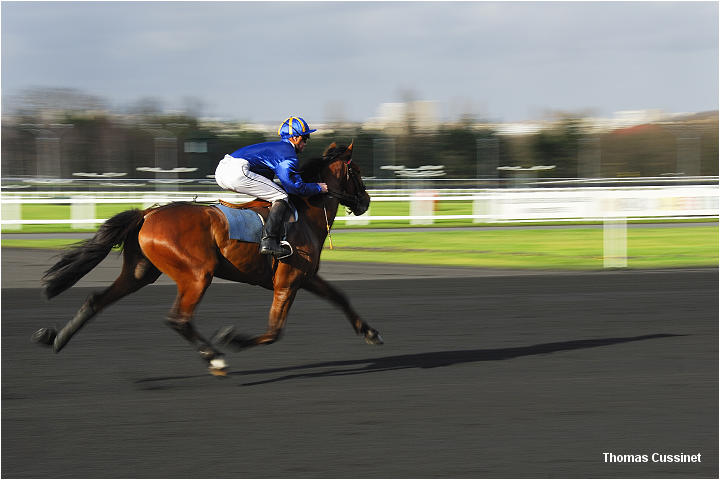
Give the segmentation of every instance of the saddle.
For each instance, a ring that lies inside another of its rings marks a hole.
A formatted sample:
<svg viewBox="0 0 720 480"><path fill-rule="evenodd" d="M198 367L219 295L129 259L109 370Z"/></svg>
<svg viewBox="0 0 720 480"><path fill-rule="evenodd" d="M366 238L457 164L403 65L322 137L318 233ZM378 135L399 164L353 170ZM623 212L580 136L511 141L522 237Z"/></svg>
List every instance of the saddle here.
<svg viewBox="0 0 720 480"><path fill-rule="evenodd" d="M267 201L258 199L243 203L234 203L219 199L218 203L223 206L232 209L251 210L255 212L262 217L264 222L267 218L271 204L271 203Z"/></svg>
<svg viewBox="0 0 720 480"><path fill-rule="evenodd" d="M232 203L218 198L218 203L211 205L223 213L227 220L229 228L229 238L246 242L255 243L260 243L262 236L264 224L268 218L271 202L257 199L242 204ZM293 211L291 221L298 221L297 210L292 206ZM280 242L291 246L284 237Z"/></svg>
<svg viewBox="0 0 720 480"><path fill-rule="evenodd" d="M264 200L258 199L243 203L234 203L219 199L218 200L219 204L223 206L231 209L250 210L255 212L262 217L264 223L266 221L272 203ZM292 213L288 222L291 223L298 221L299 217L297 208L290 201L290 205Z"/></svg>
<svg viewBox="0 0 720 480"><path fill-rule="evenodd" d="M227 220L229 228L229 238L254 243L260 243L264 224L268 216L269 212L270 202L257 199L246 203L238 204L229 202L219 199L218 203L211 205L223 213Z"/></svg>

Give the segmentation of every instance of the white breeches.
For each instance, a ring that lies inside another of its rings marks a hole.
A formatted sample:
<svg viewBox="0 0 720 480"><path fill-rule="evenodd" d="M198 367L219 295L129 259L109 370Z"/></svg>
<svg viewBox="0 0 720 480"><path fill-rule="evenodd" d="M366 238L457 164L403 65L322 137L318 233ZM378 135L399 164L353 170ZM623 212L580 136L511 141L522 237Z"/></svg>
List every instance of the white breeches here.
<svg viewBox="0 0 720 480"><path fill-rule="evenodd" d="M278 185L274 181L263 176L250 171L247 160L226 155L219 163L215 172L215 179L217 184L224 189L230 190L265 200L271 202L278 200L282 200L288 202L288 194Z"/></svg>

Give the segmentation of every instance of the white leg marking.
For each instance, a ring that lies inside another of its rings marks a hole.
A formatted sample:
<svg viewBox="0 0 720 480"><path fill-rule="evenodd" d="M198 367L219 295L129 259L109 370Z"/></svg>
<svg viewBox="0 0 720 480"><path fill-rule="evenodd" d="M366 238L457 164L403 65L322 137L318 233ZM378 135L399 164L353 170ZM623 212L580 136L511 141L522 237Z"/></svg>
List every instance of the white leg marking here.
<svg viewBox="0 0 720 480"><path fill-rule="evenodd" d="M223 369L228 367L228 365L222 357L218 357L220 358L215 358L210 361L210 367L212 368L219 369Z"/></svg>

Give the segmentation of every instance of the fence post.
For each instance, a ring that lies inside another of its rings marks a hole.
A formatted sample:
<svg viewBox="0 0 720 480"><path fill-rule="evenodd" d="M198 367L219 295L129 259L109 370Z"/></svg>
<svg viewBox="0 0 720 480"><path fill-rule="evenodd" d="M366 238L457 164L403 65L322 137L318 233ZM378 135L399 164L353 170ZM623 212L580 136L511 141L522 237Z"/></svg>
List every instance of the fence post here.
<svg viewBox="0 0 720 480"><path fill-rule="evenodd" d="M494 207L493 203L495 200L489 195L484 195L482 196L476 196L473 202L473 215L482 216L478 218L473 218L473 223L487 223L491 221L493 213Z"/></svg>
<svg viewBox="0 0 720 480"><path fill-rule="evenodd" d="M21 220L21 203L10 203L2 202L1 213L2 219L3 221L10 220ZM2 227L3 230L21 230L23 225L19 224L3 224Z"/></svg>
<svg viewBox="0 0 720 480"><path fill-rule="evenodd" d="M370 214L370 208L366 212L359 216L353 216L345 221L345 225L368 225L370 222L369 218Z"/></svg>
<svg viewBox="0 0 720 480"><path fill-rule="evenodd" d="M146 209L152 207L152 206L157 204L158 203L154 201L154 198L158 196L154 194L150 194L152 195L144 195L143 198L142 209Z"/></svg>
<svg viewBox="0 0 720 480"><path fill-rule="evenodd" d="M625 217L614 217L616 218L605 217L603 225L603 254L604 268L627 268L627 221Z"/></svg>
<svg viewBox="0 0 720 480"><path fill-rule="evenodd" d="M416 197L437 197L437 191L423 190L418 190L413 195L410 205L410 216L425 216L432 217L433 213L434 213L436 200L434 198L430 199L422 199ZM426 219L410 219L410 225L420 225L433 224L433 218L428 218Z"/></svg>
<svg viewBox="0 0 720 480"><path fill-rule="evenodd" d="M89 197L73 196L71 199L71 220L79 220L96 219L96 205L94 201L88 202L81 201ZM77 229L90 228L94 227L94 224L82 223L71 223L71 229Z"/></svg>

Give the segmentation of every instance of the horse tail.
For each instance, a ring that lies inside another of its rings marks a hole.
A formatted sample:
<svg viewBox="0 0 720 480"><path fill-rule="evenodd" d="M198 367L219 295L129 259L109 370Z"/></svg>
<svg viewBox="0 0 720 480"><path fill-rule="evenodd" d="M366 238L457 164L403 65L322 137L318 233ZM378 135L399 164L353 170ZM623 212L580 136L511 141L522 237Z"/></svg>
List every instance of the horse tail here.
<svg viewBox="0 0 720 480"><path fill-rule="evenodd" d="M93 237L73 245L66 253L62 254L59 261L45 272L42 281L45 295L49 300L71 287L100 263L115 246L123 247L133 236L137 236L144 219L144 211L137 209L133 209L119 213L104 222Z"/></svg>

